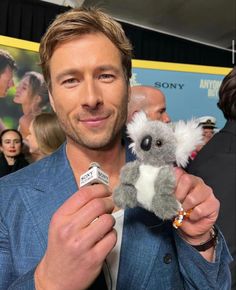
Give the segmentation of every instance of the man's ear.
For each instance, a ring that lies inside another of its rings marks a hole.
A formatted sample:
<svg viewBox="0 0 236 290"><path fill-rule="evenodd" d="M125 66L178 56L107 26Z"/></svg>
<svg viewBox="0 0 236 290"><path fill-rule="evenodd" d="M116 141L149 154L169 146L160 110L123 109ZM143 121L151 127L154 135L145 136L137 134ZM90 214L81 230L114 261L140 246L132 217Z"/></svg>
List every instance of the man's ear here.
<svg viewBox="0 0 236 290"><path fill-rule="evenodd" d="M131 86L129 84L128 89L128 104L130 102L131 96Z"/></svg>
<svg viewBox="0 0 236 290"><path fill-rule="evenodd" d="M54 101L52 96L49 90L48 94L49 92L49 98L51 106L54 112L57 112L55 110Z"/></svg>

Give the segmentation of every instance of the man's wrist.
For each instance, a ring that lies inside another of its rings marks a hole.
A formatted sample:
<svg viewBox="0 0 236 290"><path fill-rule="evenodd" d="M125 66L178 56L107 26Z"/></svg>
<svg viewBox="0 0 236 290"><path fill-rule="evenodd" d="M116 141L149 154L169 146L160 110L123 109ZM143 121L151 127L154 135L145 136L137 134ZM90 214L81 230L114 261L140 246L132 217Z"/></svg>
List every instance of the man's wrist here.
<svg viewBox="0 0 236 290"><path fill-rule="evenodd" d="M215 247L218 241L218 232L217 228L213 226L210 231L203 235L199 237L195 238L188 237L184 234L181 231L180 235L184 241L188 243L191 246L200 252L206 251L207 250L213 247Z"/></svg>
<svg viewBox="0 0 236 290"><path fill-rule="evenodd" d="M41 265L39 264L36 268L34 275L35 287L36 290L51 290L58 289L60 288L55 288L54 286L50 285L45 281L45 276L43 279L41 272L42 272L40 268Z"/></svg>
<svg viewBox="0 0 236 290"><path fill-rule="evenodd" d="M213 247L215 247L218 241L218 231L215 227L211 227L213 228L210 231L210 238L204 242L199 244L191 244L191 246L200 252L206 251L207 250Z"/></svg>

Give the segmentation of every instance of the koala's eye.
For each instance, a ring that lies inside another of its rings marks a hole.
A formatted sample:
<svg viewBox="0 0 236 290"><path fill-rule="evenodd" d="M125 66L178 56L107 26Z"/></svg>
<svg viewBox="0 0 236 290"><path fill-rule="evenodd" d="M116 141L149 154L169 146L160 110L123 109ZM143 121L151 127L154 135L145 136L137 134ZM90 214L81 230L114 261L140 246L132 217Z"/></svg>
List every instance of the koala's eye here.
<svg viewBox="0 0 236 290"><path fill-rule="evenodd" d="M152 137L149 135L145 136L142 140L141 145L140 145L142 150L147 151L149 151L151 147L152 141Z"/></svg>
<svg viewBox="0 0 236 290"><path fill-rule="evenodd" d="M161 147L163 143L162 142L159 138L156 142L156 146Z"/></svg>

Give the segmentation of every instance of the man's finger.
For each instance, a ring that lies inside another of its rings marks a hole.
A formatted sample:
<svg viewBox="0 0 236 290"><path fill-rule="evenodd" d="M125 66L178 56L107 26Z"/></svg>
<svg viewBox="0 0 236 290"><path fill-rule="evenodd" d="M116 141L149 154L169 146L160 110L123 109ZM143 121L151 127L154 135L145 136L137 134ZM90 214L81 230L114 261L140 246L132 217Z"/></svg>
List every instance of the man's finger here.
<svg viewBox="0 0 236 290"><path fill-rule="evenodd" d="M86 186L81 188L76 192L68 199L65 202L58 210L57 213L59 215L68 215L73 214L80 209L86 204L93 199L111 196L111 192L106 185L100 184L95 184L97 185Z"/></svg>

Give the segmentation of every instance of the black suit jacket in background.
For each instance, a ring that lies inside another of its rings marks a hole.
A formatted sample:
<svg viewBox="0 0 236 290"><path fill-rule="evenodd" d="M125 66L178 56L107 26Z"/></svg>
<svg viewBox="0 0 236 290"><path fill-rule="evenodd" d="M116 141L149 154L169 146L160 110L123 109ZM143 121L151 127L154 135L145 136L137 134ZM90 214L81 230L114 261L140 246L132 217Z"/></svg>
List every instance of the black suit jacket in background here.
<svg viewBox="0 0 236 290"><path fill-rule="evenodd" d="M200 177L205 181L205 183L212 187L215 195L220 200L220 213L217 222L221 229L224 235L234 260L234 261L231 265L232 279L232 289L236 290L236 121L227 121L225 127L217 133L214 136L201 150L193 161L191 161L186 170L190 173Z"/></svg>

